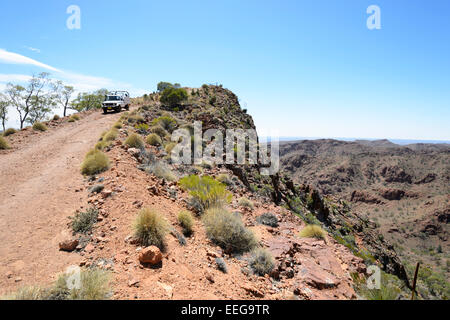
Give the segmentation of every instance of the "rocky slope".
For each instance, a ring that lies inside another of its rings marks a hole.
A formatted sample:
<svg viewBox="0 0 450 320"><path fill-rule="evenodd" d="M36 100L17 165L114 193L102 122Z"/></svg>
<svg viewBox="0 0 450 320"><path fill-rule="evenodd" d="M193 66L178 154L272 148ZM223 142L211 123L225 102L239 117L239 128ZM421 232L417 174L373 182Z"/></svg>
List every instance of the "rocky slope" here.
<svg viewBox="0 0 450 320"><path fill-rule="evenodd" d="M316 140L312 141L297 141L283 143L280 149L282 168L297 182L305 181L325 195L346 200L352 210L361 220L368 220L384 238L393 244L403 263L411 276L416 262L420 261L424 263L423 268L429 269L430 278L441 279L422 286L434 286L441 281L445 283L449 276L448 214L450 209L450 146L443 144L417 144L402 146L394 144L386 140L348 142L333 140ZM425 293L431 296L449 296L449 283L435 290L442 293L431 292Z"/></svg>

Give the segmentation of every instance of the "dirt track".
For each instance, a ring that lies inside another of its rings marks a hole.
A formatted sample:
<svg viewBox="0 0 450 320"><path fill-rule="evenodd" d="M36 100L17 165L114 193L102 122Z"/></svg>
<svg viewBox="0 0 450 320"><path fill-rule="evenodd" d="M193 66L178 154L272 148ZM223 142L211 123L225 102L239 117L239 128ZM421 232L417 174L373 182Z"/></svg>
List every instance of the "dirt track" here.
<svg viewBox="0 0 450 320"><path fill-rule="evenodd" d="M83 178L78 169L85 154L96 142L103 131L108 129L119 118L119 114L102 115L99 111L88 115L74 123L64 123L43 133L27 135L18 145L19 149L0 155L0 295L23 285L44 284L52 280L69 265L78 263L80 256L67 254L58 250L58 242L70 235L67 227L68 217L85 202L85 193L74 191L82 185ZM26 134L21 132L16 135Z"/></svg>

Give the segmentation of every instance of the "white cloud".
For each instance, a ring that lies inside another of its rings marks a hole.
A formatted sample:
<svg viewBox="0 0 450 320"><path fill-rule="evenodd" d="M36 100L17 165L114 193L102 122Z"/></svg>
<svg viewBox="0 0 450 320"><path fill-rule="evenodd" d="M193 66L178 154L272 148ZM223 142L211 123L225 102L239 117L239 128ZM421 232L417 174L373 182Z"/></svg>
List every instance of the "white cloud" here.
<svg viewBox="0 0 450 320"><path fill-rule="evenodd" d="M2 62L8 64L23 64L36 66L55 72L55 74L52 74L52 78L58 79L75 88L76 92L89 92L104 88L111 90L129 90L131 95L141 95L148 91L146 90L133 88L133 86L129 84L115 81L111 79L106 78L80 74L68 71L64 71L43 63L19 54L9 52L3 49L0 49L0 63ZM18 82L22 83L26 82L31 78L29 75L15 74L0 74L0 89L4 88L6 82Z"/></svg>
<svg viewBox="0 0 450 320"><path fill-rule="evenodd" d="M38 53L42 52L41 51L40 49L26 46L24 46L25 48L31 51Z"/></svg>
<svg viewBox="0 0 450 320"><path fill-rule="evenodd" d="M1 49L0 50L0 62L6 63L9 64L19 64L32 65L56 72L61 72L60 70L48 65L22 55L6 51L7 50Z"/></svg>

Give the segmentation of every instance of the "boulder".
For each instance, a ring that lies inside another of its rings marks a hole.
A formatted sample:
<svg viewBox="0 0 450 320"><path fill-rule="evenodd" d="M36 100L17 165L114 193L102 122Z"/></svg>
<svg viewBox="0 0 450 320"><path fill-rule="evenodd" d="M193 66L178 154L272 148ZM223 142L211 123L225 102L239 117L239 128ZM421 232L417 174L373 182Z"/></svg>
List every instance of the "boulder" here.
<svg viewBox="0 0 450 320"><path fill-rule="evenodd" d="M79 243L80 242L76 239L67 239L69 240L65 240L59 243L59 246L60 250L70 252L74 250L75 250Z"/></svg>
<svg viewBox="0 0 450 320"><path fill-rule="evenodd" d="M152 264L150 265L155 265L160 263L162 259L162 254L159 248L155 246L145 247L140 253L139 256L139 260L141 263Z"/></svg>

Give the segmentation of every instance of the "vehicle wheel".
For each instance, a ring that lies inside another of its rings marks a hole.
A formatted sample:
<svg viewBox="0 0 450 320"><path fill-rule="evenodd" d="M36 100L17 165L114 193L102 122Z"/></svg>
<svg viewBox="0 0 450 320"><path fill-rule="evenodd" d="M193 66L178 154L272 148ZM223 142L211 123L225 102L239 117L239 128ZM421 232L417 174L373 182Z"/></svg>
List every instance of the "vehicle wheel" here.
<svg viewBox="0 0 450 320"><path fill-rule="evenodd" d="M125 108L127 111L129 110L129 106L128 104Z"/></svg>
<svg viewBox="0 0 450 320"><path fill-rule="evenodd" d="M103 109L103 113L106 114L107 114L107 109Z"/></svg>

